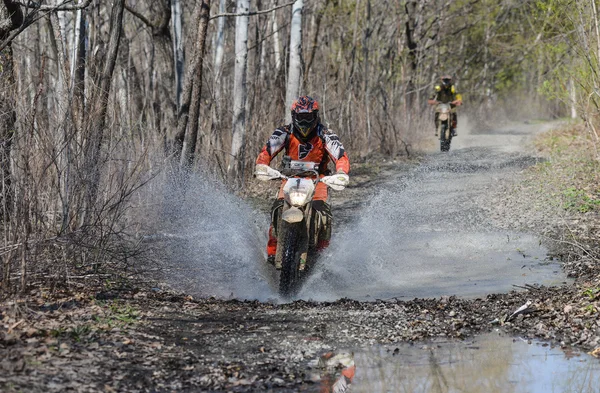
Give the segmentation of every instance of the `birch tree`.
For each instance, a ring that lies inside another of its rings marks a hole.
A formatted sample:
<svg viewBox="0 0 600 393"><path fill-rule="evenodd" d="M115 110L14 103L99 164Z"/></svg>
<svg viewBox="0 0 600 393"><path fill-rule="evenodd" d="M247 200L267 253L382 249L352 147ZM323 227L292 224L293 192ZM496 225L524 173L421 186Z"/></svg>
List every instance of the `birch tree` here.
<svg viewBox="0 0 600 393"><path fill-rule="evenodd" d="M277 20L277 13L273 12L271 17L272 19L273 46L273 51L275 59L275 66L276 74L279 73L282 61L281 60L281 47L279 33L279 28ZM272 0L272 6L275 6L277 0Z"/></svg>
<svg viewBox="0 0 600 393"><path fill-rule="evenodd" d="M211 137L203 151L209 152L210 145L221 151L221 127L223 115L222 110L223 106L221 102L222 98L222 83L221 78L223 70L223 63L225 52L225 28L226 18L223 17L218 19L214 42L213 77L213 82L212 86L214 98L212 105L212 120ZM219 0L219 14L225 13L226 9L226 0Z"/></svg>
<svg viewBox="0 0 600 393"><path fill-rule="evenodd" d="M76 21L74 32L75 36L74 41L75 46L72 54L71 73L71 88L73 100L72 106L73 108L73 122L75 127L80 130L82 126L84 106L85 86L85 74L87 49L86 47L87 31L86 27L87 13L85 9L77 10Z"/></svg>
<svg viewBox="0 0 600 393"><path fill-rule="evenodd" d="M286 91L286 108L290 107L294 99L298 97L300 89L300 85L302 70L302 63L301 59L302 53L302 20L303 0L298 0L293 4L292 11L292 15L290 37L290 55L287 86ZM291 122L291 115L290 111L286 111L286 121L287 123Z"/></svg>
<svg viewBox="0 0 600 393"><path fill-rule="evenodd" d="M243 173L244 149L246 126L246 113L245 109L247 93L247 88L246 83L247 79L248 37L248 27L249 17L246 15L249 11L249 0L238 0L236 10L241 16L236 17L235 50L234 86L233 95L233 115L232 132L231 153L227 170L229 181L240 181Z"/></svg>
<svg viewBox="0 0 600 393"><path fill-rule="evenodd" d="M116 63L121 36L123 15L125 0L115 0L112 9L110 25L110 35L104 65L99 82L99 90L95 98L93 109L94 114L97 116L96 121L90 125L90 131L87 136L85 149L86 161L86 166L89 170L87 186L86 211L82 224L87 224L91 221L91 216L90 212L96 200L100 184L101 164L101 150L104 139L108 106L108 102L111 86L112 78Z"/></svg>
<svg viewBox="0 0 600 393"><path fill-rule="evenodd" d="M181 104L182 85L183 81L184 63L183 39L182 24L182 15L181 0L171 0L171 13L172 21L173 47L175 71L176 99L177 107L180 108Z"/></svg>
<svg viewBox="0 0 600 393"><path fill-rule="evenodd" d="M65 229L67 225L70 207L69 200L70 178L70 163L72 128L73 123L67 121L71 112L69 106L69 101L73 102L72 99L72 89L69 87L71 70L68 63L68 55L67 44L63 38L66 30L66 18L65 14L57 14L55 13L50 15L48 22L48 27L51 32L50 39L53 52L57 67L54 82L55 97L48 97L53 101L54 111L56 118L55 122L62 125L62 135L59 134L55 135L55 145L59 147L61 154L58 162L59 182L61 186L62 198L62 215L63 217L61 231Z"/></svg>

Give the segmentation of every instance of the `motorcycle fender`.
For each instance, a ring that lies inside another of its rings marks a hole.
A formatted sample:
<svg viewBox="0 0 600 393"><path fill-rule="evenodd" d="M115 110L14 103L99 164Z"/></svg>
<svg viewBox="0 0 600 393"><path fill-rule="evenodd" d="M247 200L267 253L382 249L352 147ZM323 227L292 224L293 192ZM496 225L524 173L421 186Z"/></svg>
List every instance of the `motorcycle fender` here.
<svg viewBox="0 0 600 393"><path fill-rule="evenodd" d="M297 223L302 221L304 217L304 214L299 208L295 207L290 207L289 209L283 212L282 217L283 220L289 223Z"/></svg>

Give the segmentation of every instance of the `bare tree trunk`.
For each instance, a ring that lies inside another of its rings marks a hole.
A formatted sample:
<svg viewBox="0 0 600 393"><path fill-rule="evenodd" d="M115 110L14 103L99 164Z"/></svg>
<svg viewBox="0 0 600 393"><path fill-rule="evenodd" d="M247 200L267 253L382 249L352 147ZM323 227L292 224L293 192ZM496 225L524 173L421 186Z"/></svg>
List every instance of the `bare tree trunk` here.
<svg viewBox="0 0 600 393"><path fill-rule="evenodd" d="M210 143L217 150L221 151L221 125L223 122L222 87L221 79L224 54L225 39L224 35L225 31L225 22L226 18L218 18L217 25L217 29L215 33L213 69L214 67L213 82L214 101L212 104L212 123ZM225 13L226 9L226 0L219 0L219 13ZM204 151L208 152L209 147L207 145Z"/></svg>
<svg viewBox="0 0 600 393"><path fill-rule="evenodd" d="M357 44L359 15L360 0L357 0L355 4L355 18L353 32L351 59L350 69L348 77L348 88L352 88L351 87L355 69L356 58Z"/></svg>
<svg viewBox="0 0 600 393"><path fill-rule="evenodd" d="M370 109L371 103L369 77L369 52L371 29L371 1L367 0L367 5L366 26L364 34L363 54L365 63L364 88L364 100L366 111L367 146L367 153L370 153L371 149L371 132L372 134L371 126Z"/></svg>
<svg viewBox="0 0 600 393"><path fill-rule="evenodd" d="M196 150L198 135L200 106L202 86L202 71L207 30L210 14L210 0L202 0L200 13L195 52L196 63L190 107L188 126L184 136L180 163L180 167L190 168L194 161L194 154Z"/></svg>
<svg viewBox="0 0 600 393"><path fill-rule="evenodd" d="M598 19L598 15L596 3L596 0L590 0L590 2L592 6L593 13L594 27L596 38L597 51L596 56L596 60L600 62L600 29Z"/></svg>
<svg viewBox="0 0 600 393"><path fill-rule="evenodd" d="M290 107L294 99L298 98L302 71L302 64L301 60L302 50L302 20L303 0L298 0L293 4L292 11L292 16L290 36L290 54L288 78L286 93L286 108ZM291 113L286 110L286 122L291 122Z"/></svg>
<svg viewBox="0 0 600 393"><path fill-rule="evenodd" d="M200 41L196 40L196 44L194 52L188 65L185 74L180 107L178 108L177 119L177 132L174 138L174 145L173 152L175 157L174 161L179 164L181 160L184 140L188 124L190 112L191 99L195 83L195 79L199 72L199 62L200 58L197 54L197 47ZM202 10L203 3L201 3L200 7L198 7L193 19L199 21Z"/></svg>
<svg viewBox="0 0 600 393"><path fill-rule="evenodd" d="M79 130L82 126L82 118L85 105L84 101L85 93L85 78L86 56L86 10L78 10L77 14L75 30L75 47L73 53L72 67L73 115L74 126Z"/></svg>
<svg viewBox="0 0 600 393"><path fill-rule="evenodd" d="M216 37L214 47L214 69L215 87L219 86L218 80L221 74L222 65L224 56L224 42L225 22L226 18L218 18L217 25L217 29L215 35ZM226 0L219 0L219 13L225 13L226 9ZM215 88L215 95L217 95L216 90Z"/></svg>
<svg viewBox="0 0 600 393"><path fill-rule="evenodd" d="M416 86L414 81L419 64L418 49L418 43L415 36L415 31L417 27L417 1L411 0L406 2L405 7L407 18L405 25L406 42L410 64L410 70L409 79L407 83L407 94L406 99L409 110L412 110L414 103L415 105Z"/></svg>
<svg viewBox="0 0 600 393"><path fill-rule="evenodd" d="M303 83L306 87L308 80L310 74L310 70L312 66L315 56L318 45L319 33L320 28L323 16L331 0L326 0L325 3L321 9L316 11L315 25L312 37L312 46L311 44L309 59L306 65L304 76L304 81Z"/></svg>
<svg viewBox="0 0 600 393"><path fill-rule="evenodd" d="M66 229L68 223L70 207L69 203L70 195L70 181L69 177L70 171L70 144L72 125L67 120L71 111L69 104L71 97L71 91L69 88L71 78L70 73L70 67L68 63L68 53L64 37L64 28L65 22L61 23L56 13L50 15L49 22L49 28L52 33L50 38L57 63L57 76L54 89L56 110L55 109L56 120L62 130L62 135L56 135L55 147L56 145L60 153L57 164L58 168L59 182L62 196L61 200L62 204L62 222L61 231Z"/></svg>
<svg viewBox="0 0 600 393"><path fill-rule="evenodd" d="M9 42L5 48L0 51L0 92L0 162L1 170L0 174L1 178L1 196L0 217L7 221L14 199L14 192L12 182L12 176L10 158L15 130L16 124L16 115L14 62L12 44ZM23 21L23 15L20 7L16 2L5 0L0 3L0 41L4 41L9 35L12 30L17 29Z"/></svg>
<svg viewBox="0 0 600 393"><path fill-rule="evenodd" d="M177 108L179 109L181 104L182 86L183 82L184 62L183 38L182 29L182 9L180 0L171 0L172 27L173 33L173 46L175 73L176 97Z"/></svg>
<svg viewBox="0 0 600 393"><path fill-rule="evenodd" d="M275 71L276 69L275 75L278 75L282 63L281 58L281 46L279 32L279 27L277 21L277 13L273 11L272 16L273 43L273 51L275 59ZM275 7L277 0L272 0L272 6Z"/></svg>
<svg viewBox="0 0 600 393"><path fill-rule="evenodd" d="M577 108L576 106L577 102L577 98L576 89L573 76L569 76L569 91L571 100L570 105L571 118L576 120L577 116Z"/></svg>
<svg viewBox="0 0 600 393"><path fill-rule="evenodd" d="M231 153L227 170L229 180L233 182L237 182L241 180L243 174L244 150L246 126L246 113L245 109L247 92L247 67L248 49L247 45L248 39L248 16L238 16L236 19L236 27L235 50L236 56L234 73L233 110L233 115ZM249 10L249 0L237 0L236 13L247 13Z"/></svg>
<svg viewBox="0 0 600 393"><path fill-rule="evenodd" d="M94 121L90 126L90 132L86 144L86 166L89 171L88 186L86 202L86 211L82 222L85 224L89 223L91 210L96 201L99 187L101 170L101 149L104 137L106 123L107 109L110 92L112 77L116 63L117 56L120 42L122 27L122 23L125 0L115 0L112 9L110 28L110 35L103 69L99 79L99 91L95 99L92 112Z"/></svg>

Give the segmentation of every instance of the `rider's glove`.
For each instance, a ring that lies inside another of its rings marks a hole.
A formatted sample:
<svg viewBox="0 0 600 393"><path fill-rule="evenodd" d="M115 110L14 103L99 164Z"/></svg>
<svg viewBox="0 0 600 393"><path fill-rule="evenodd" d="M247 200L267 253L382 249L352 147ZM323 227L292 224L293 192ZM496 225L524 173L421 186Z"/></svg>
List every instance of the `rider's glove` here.
<svg viewBox="0 0 600 393"><path fill-rule="evenodd" d="M255 177L259 180L266 181L281 178L281 173L267 165L263 164L257 164L255 168L255 172L254 173Z"/></svg>
<svg viewBox="0 0 600 393"><path fill-rule="evenodd" d="M344 189L349 183L349 176L344 172L340 170L336 174L322 178L322 181L330 187L334 189L339 191Z"/></svg>

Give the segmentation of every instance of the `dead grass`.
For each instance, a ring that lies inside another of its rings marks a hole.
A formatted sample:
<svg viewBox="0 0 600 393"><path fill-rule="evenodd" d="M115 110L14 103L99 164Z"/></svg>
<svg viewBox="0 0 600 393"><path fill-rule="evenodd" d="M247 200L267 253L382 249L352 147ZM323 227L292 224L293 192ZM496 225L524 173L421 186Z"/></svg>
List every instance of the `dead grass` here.
<svg viewBox="0 0 600 393"><path fill-rule="evenodd" d="M543 236L551 252L559 257L565 264L565 268L569 275L576 277L584 277L597 276L600 269L600 163L597 158L594 144L581 125L571 125L542 134L534 142L538 151L546 160L524 171L522 180L504 187L500 194L504 203L497 208L503 221L509 222L508 226L517 229L534 230Z"/></svg>

